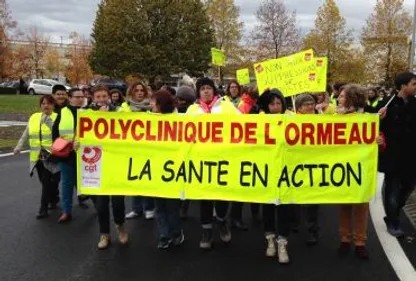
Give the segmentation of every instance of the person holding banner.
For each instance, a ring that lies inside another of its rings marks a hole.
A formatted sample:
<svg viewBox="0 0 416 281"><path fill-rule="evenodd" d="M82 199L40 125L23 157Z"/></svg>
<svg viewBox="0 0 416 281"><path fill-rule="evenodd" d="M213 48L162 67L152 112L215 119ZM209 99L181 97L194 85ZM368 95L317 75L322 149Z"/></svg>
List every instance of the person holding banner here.
<svg viewBox="0 0 416 281"><path fill-rule="evenodd" d="M333 86L333 92L330 97L330 103L336 106L338 105L338 97L340 93L341 89L345 84L346 83L340 82L336 82Z"/></svg>
<svg viewBox="0 0 416 281"><path fill-rule="evenodd" d="M318 223L319 209L319 205L315 204L316 205L307 205L303 206L306 212L307 219L308 237L306 243L308 246L312 246L318 243L319 239L319 227ZM295 100L295 106L297 114L316 114L316 102L313 96L305 93L297 96ZM295 206L293 216L294 214L294 221L293 228L297 229L300 222L301 216L301 206Z"/></svg>
<svg viewBox="0 0 416 281"><path fill-rule="evenodd" d="M213 216L214 204L215 206L216 216L221 240L225 243L231 242L231 233L226 221L226 217L229 203L224 201L201 200L200 205L200 213L202 228L202 235L199 248L208 250L212 248L213 238ZM196 89L197 99L196 103L190 106L187 111L187 114L217 114L222 113L235 114L239 114L239 111L235 108L233 104L220 97L215 86L214 81L207 77L202 77L196 83Z"/></svg>
<svg viewBox="0 0 416 281"><path fill-rule="evenodd" d="M315 108L319 115L320 114L335 114L337 109L336 105L332 104L330 101L330 100L329 96L327 92L322 92L324 93L319 93L315 95L317 101L316 102L316 106Z"/></svg>
<svg viewBox="0 0 416 281"><path fill-rule="evenodd" d="M128 234L124 228L125 216L125 209L124 196L113 196L101 195L94 198L96 210L97 209L100 234L100 239L98 245L97 245L99 249L107 249L111 243L110 234L110 200L113 213L114 220L118 234L119 242L124 245L128 243ZM108 86L99 84L92 89L93 97L93 102L84 109L88 110L113 111L117 111L117 108L108 103L110 101Z"/></svg>
<svg viewBox="0 0 416 281"><path fill-rule="evenodd" d="M382 119L380 127L386 138L387 146L385 152L381 154L380 163L380 171L385 173L384 188L384 204L386 212L386 217L384 218L389 234L395 237L401 237L405 234L401 227L400 218L400 213L416 184L416 175L413 164L416 157L416 149L415 145L416 141L416 100L414 96L416 92L416 74L409 72L398 74L395 80L395 84L398 94L392 96L384 108L387 108L386 117Z"/></svg>
<svg viewBox="0 0 416 281"><path fill-rule="evenodd" d="M151 109L148 88L141 82L135 82L128 88L126 100L121 106L121 111L126 112L146 112ZM133 196L132 199L132 211L126 214L126 219L132 219L141 216L143 212L146 220L150 220L154 218L154 203L152 198L145 197L141 196Z"/></svg>
<svg viewBox="0 0 416 281"><path fill-rule="evenodd" d="M339 230L341 241L338 251L340 256L346 256L351 248L351 237L354 241L355 247L355 252L357 257L364 260L369 258L366 246L367 238L367 232L369 209L369 203L363 203L359 204L344 204L340 206L339 223ZM344 114L365 113L364 109L366 105L366 93L364 89L358 85L350 84L343 87L338 98L338 114ZM385 145L385 141L383 135L379 135L377 139L380 149L384 149Z"/></svg>
<svg viewBox="0 0 416 281"><path fill-rule="evenodd" d="M179 246L183 243L185 238L183 232L181 225L180 213L181 203L180 199L160 198L154 198L155 203L156 219L159 233L158 246L159 249L168 249L172 243L175 246ZM155 92L150 101L153 113L164 114L173 113L175 109L175 101L171 93L166 90L160 90Z"/></svg>
<svg viewBox="0 0 416 281"><path fill-rule="evenodd" d="M293 206L286 204L276 206L272 204L263 204L263 217L265 237L267 245L266 252L266 257L274 257L277 255L279 263L286 264L290 262L288 251L288 238L290 231L290 211ZM282 93L278 89L266 90L258 99L256 105L257 113L272 114L284 114L287 109L285 99ZM276 209L277 211L277 230L276 227Z"/></svg>

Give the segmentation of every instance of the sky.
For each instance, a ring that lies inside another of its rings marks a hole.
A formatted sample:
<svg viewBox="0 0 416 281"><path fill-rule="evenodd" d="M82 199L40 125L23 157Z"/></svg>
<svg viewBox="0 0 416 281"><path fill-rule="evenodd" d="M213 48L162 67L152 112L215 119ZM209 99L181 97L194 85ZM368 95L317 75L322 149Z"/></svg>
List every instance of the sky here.
<svg viewBox="0 0 416 281"><path fill-rule="evenodd" d="M53 42L68 42L68 38L71 31L75 31L88 37L90 36L98 4L101 0L7 0L13 17L18 23L20 29L24 32L31 27L35 26ZM354 34L358 35L366 20L371 13L377 0L335 0L338 6L342 15L347 21L347 26L354 30ZM313 27L317 10L324 0L283 0L290 11L296 11L297 17L297 24L305 33ZM235 0L235 4L239 6L241 20L245 25L245 34L249 34L249 32L256 24L255 12L261 0ZM405 0L405 8L413 15L414 0Z"/></svg>

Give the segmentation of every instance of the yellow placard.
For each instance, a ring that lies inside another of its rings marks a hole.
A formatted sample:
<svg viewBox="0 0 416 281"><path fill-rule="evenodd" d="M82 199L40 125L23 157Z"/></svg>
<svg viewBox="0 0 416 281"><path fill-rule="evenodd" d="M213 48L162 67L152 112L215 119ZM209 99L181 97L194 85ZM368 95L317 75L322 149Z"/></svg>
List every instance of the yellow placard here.
<svg viewBox="0 0 416 281"><path fill-rule="evenodd" d="M311 90L310 92L314 93L318 93L325 92L327 87L327 79L328 59L325 57L318 57L313 59L316 66L317 79L316 88Z"/></svg>
<svg viewBox="0 0 416 281"><path fill-rule="evenodd" d="M245 85L250 84L250 78L249 69L245 68L247 69L240 69L236 71L236 76L237 80L240 85Z"/></svg>
<svg viewBox="0 0 416 281"><path fill-rule="evenodd" d="M101 195L141 195L157 197L192 199L212 199L264 203L351 203L368 202L374 194L377 174L377 146L375 139L378 134L378 116L366 114L342 116L310 115L240 115L237 121L234 115L159 115L147 113L111 113L98 112L79 112L77 135L80 146L77 154L78 176L78 186L82 194Z"/></svg>
<svg viewBox="0 0 416 281"><path fill-rule="evenodd" d="M211 48L212 62L213 65L220 66L225 66L225 55L223 51L219 49L213 48Z"/></svg>

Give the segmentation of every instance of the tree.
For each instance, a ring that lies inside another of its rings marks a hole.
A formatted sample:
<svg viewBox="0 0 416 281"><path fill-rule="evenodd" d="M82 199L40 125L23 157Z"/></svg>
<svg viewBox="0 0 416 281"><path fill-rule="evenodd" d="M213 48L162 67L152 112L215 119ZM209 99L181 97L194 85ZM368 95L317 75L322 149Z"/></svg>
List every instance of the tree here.
<svg viewBox="0 0 416 281"><path fill-rule="evenodd" d="M215 44L211 47L215 47L224 51L227 63L234 64L238 59L238 54L240 50L240 41L242 37L242 32L244 25L239 19L240 13L239 8L234 4L234 0L206 0L205 4L212 29L214 30ZM225 72L235 70L225 67ZM220 77L221 81L222 77Z"/></svg>
<svg viewBox="0 0 416 281"><path fill-rule="evenodd" d="M262 52L260 60L271 58L276 58L293 53L297 51L299 42L298 31L296 27L296 13L294 12L290 13L285 6L282 0L264 0L261 4L256 12L256 17L259 24L252 30L252 36L253 40Z"/></svg>
<svg viewBox="0 0 416 281"><path fill-rule="evenodd" d="M9 57L7 65L8 72L7 73L8 77L15 79L22 77L30 77L32 68L30 52L29 46L25 45L18 46L10 52Z"/></svg>
<svg viewBox="0 0 416 281"><path fill-rule="evenodd" d="M141 74L152 81L158 76L166 76L174 73L187 72L193 75L199 75L207 70L210 59L210 50L212 46L213 36L203 5L200 0L162 0L158 1L146 0L103 0L99 5L93 28L92 39L92 50L90 58L91 67L97 73L118 78L123 78L130 74Z"/></svg>
<svg viewBox="0 0 416 281"><path fill-rule="evenodd" d="M29 30L26 38L29 43L29 56L31 64L31 69L35 71L35 77L38 78L43 76L45 70L45 66L44 57L48 48L49 42L49 38L43 35L43 33L39 31L37 27L33 25Z"/></svg>
<svg viewBox="0 0 416 281"><path fill-rule="evenodd" d="M324 4L318 9L317 16L315 20L315 26L305 38L303 44L305 48L313 48L316 56L324 56L328 57L328 81L337 81L345 79L340 74L344 63L349 59L350 49L353 39L351 35L352 31L346 29L346 21L341 15L339 9L334 0L326 0Z"/></svg>
<svg viewBox="0 0 416 281"><path fill-rule="evenodd" d="M81 36L76 32L71 32L70 36L69 36L72 41L70 46L68 50L67 56L69 60L68 66L66 70L66 75L69 80L71 84L78 86L80 83L87 84L90 79L92 79L93 75L92 71L89 65L89 58L91 50L91 46L89 41L85 37Z"/></svg>
<svg viewBox="0 0 416 281"><path fill-rule="evenodd" d="M17 27L17 22L13 19L6 0L0 0L0 78L4 78L8 76L8 68L5 66L11 63L7 61L11 55L11 50L10 50L8 41L9 37L9 31Z"/></svg>
<svg viewBox="0 0 416 281"><path fill-rule="evenodd" d="M372 74L371 79L375 82L383 82L389 85L392 85L392 79L396 73L406 70L409 52L408 39L412 31L412 16L404 9L403 0L377 0L374 10L367 20L367 24L363 29L361 35L361 42L365 50L367 65L367 70Z"/></svg>
<svg viewBox="0 0 416 281"><path fill-rule="evenodd" d="M46 75L49 77L57 77L59 80L60 73L62 69L62 64L59 52L56 48L49 47L45 53L44 58Z"/></svg>

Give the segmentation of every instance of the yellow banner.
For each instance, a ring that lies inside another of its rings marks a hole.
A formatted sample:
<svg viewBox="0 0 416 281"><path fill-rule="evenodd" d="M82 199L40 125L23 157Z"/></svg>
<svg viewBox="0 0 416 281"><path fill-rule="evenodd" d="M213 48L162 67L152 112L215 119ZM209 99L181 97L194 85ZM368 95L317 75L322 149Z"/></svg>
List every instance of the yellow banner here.
<svg viewBox="0 0 416 281"><path fill-rule="evenodd" d="M245 68L247 69L240 69L236 71L236 76L237 80L240 85L245 85L250 84L250 78L249 69Z"/></svg>
<svg viewBox="0 0 416 281"><path fill-rule="evenodd" d="M80 146L77 155L78 171L78 186L82 194L103 195L137 195L189 199L212 199L264 203L356 203L369 201L375 192L377 172L377 145L374 141L378 134L378 115L363 114L343 116L309 115L242 115L237 118L226 115L160 115L144 113L79 112L77 136Z"/></svg>
<svg viewBox="0 0 416 281"><path fill-rule="evenodd" d="M212 62L213 65L220 66L225 66L225 55L223 51L215 48L211 48Z"/></svg>
<svg viewBox="0 0 416 281"><path fill-rule="evenodd" d="M317 68L317 61L313 55L313 49L304 51L285 57L270 60L254 64L254 69L258 86L260 93L267 89L278 88L286 97L306 92L313 92L322 89L323 78L325 75L325 82L326 80L326 68L322 67ZM319 80L321 84L317 85Z"/></svg>
<svg viewBox="0 0 416 281"><path fill-rule="evenodd" d="M315 93L325 92L326 91L327 83L327 79L328 59L325 57L319 57L313 59L316 66L316 88L311 90L310 92Z"/></svg>

